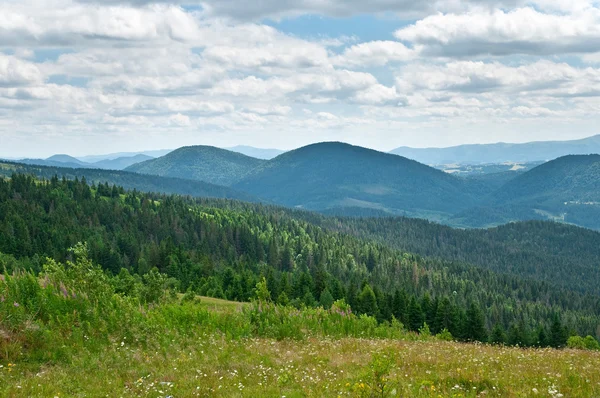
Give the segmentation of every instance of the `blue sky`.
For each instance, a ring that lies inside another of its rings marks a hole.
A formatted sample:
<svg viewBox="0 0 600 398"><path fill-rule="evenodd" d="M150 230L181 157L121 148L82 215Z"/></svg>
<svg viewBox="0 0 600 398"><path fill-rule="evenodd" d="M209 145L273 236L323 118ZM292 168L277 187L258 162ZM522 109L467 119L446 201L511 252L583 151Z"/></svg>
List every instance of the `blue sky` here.
<svg viewBox="0 0 600 398"><path fill-rule="evenodd" d="M264 0L259 3L236 0L167 1L71 0L0 0L0 157L43 157L62 152L79 155L167 148L198 144L222 146L246 145L290 149L318 141L338 140L386 151L399 146L447 146L465 143L514 142L573 139L598 134L600 100L600 11L595 1L585 0L439 0L428 2L377 0Z"/></svg>

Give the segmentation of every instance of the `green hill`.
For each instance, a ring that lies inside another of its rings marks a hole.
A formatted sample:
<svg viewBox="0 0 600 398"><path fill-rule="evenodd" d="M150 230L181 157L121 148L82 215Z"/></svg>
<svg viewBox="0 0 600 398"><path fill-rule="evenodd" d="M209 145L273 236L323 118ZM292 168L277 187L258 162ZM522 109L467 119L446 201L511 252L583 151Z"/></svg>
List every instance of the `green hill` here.
<svg viewBox="0 0 600 398"><path fill-rule="evenodd" d="M195 197L210 197L236 199L254 202L259 200L255 196L229 188L200 181L185 180L176 178L142 175L130 172L113 170L88 169L31 165L13 162L3 161L0 164L0 177L10 177L14 172L32 175L38 178L49 179L58 175L71 180L84 178L90 184L103 184L118 185L130 190L136 190L144 192L152 192L168 194L188 195Z"/></svg>
<svg viewBox="0 0 600 398"><path fill-rule="evenodd" d="M169 285L178 292L192 291L200 295L246 301L256 296L254 288L263 277L273 300L299 307L329 306L333 300L344 298L356 313L374 316L379 322L392 320L392 315L413 331L418 331L426 320L435 334L446 327L456 338L485 340L487 331L497 324L505 328L525 322L524 327L537 335L539 327L548 328L559 313L564 323L581 334L596 334L598 324L598 295L585 295L574 289L513 274L503 273L461 262L422 257L392 248L386 244L326 229L303 219L305 212L285 210L274 207L213 199L209 200L126 192L117 187L98 186L92 190L86 183L55 178L42 182L26 176L16 174L8 181L0 180L0 252L16 257L25 268L39 271L47 256L63 262L69 258L68 248L86 241L90 258L119 279L114 284L121 292L137 292L131 273L144 275L143 280L156 281L158 271L173 279ZM0 265L10 275L17 265L11 258L0 255ZM153 289L144 294L145 299L161 292ZM471 329L471 320L478 323L478 330Z"/></svg>
<svg viewBox="0 0 600 398"><path fill-rule="evenodd" d="M524 173L509 181L488 198L481 203L478 208L457 215L456 219L468 226L484 226L492 219L497 223L526 219L551 219L597 229L600 228L600 155L569 155L547 162Z"/></svg>
<svg viewBox="0 0 600 398"><path fill-rule="evenodd" d="M264 161L235 152L208 146L190 146L180 148L161 157L136 164L126 168L125 170L138 173L203 181L220 185L228 186L239 180L250 170L262 164Z"/></svg>
<svg viewBox="0 0 600 398"><path fill-rule="evenodd" d="M455 212L475 204L479 185L405 158L347 144L335 142L327 142L307 146L281 155L263 164L250 172L244 179L233 185L235 188L260 196L273 202L287 206L318 210L326 210L338 208L362 208L435 218L441 215Z"/></svg>

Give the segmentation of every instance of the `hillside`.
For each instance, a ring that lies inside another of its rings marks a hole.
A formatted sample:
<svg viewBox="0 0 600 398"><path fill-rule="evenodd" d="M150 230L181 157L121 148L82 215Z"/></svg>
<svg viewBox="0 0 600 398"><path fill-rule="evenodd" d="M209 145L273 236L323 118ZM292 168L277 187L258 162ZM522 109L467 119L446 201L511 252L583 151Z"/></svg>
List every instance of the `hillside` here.
<svg viewBox="0 0 600 398"><path fill-rule="evenodd" d="M85 163L71 156L64 154L58 154L50 157L46 159L47 161L64 163L75 164L85 165Z"/></svg>
<svg viewBox="0 0 600 398"><path fill-rule="evenodd" d="M161 157L133 165L124 170L144 174L181 178L202 181L225 186L229 186L239 180L249 171L262 164L264 161L238 153L210 146L192 146L180 148Z"/></svg>
<svg viewBox="0 0 600 398"><path fill-rule="evenodd" d="M519 144L507 143L462 145L444 148L421 148L399 147L389 152L399 155L427 164L437 165L455 163L470 163L474 164L483 163L521 162L544 161L571 154L594 154L600 153L600 134L583 139L567 141L548 141L532 142Z"/></svg>
<svg viewBox="0 0 600 398"><path fill-rule="evenodd" d="M479 210L457 215L468 225L476 226L485 225L483 218L495 213L495 218L500 222L526 218L554 219L596 229L600 228L600 155L569 155L545 163L509 181L496 192L480 204Z"/></svg>
<svg viewBox="0 0 600 398"><path fill-rule="evenodd" d="M330 142L310 145L281 155L253 170L244 179L233 185L237 189L245 191L283 205L314 210L325 210L335 208L366 208L394 213L429 216L436 218L436 214L451 213L468 207L476 202L476 187L465 180L405 158L343 143Z"/></svg>
<svg viewBox="0 0 600 398"><path fill-rule="evenodd" d="M102 169L117 170L123 170L128 167L133 165L139 163L149 160L154 159L153 157L142 154L132 156L128 157L120 157L113 159L107 159L103 160L93 163L93 167Z"/></svg>
<svg viewBox="0 0 600 398"><path fill-rule="evenodd" d="M556 314L561 314L564 324L581 334L595 334L600 321L598 314L598 296L584 295L573 289L512 274L500 273L461 262L422 257L392 248L384 244L321 228L278 208L222 201L159 196L155 194L127 193L116 187L98 186L93 191L85 183L58 179L42 182L16 174L12 179L0 183L0 252L14 256L26 268L39 271L47 257L62 261L69 259L68 249L80 242L87 242L90 259L99 264L112 275L127 278L123 271L146 276L153 267L173 280L172 286L180 292L190 291L218 298L246 301L254 296L254 287L264 276L273 299L280 303L311 307L343 298L355 312L374 316L379 322L392 321L392 314L412 331L418 331L426 319L433 333L439 333L445 326L455 338L484 340L494 325L507 329L523 320L531 334L539 327L548 328ZM16 267L13 260L0 255L0 267L10 272ZM481 324L477 333L468 327L464 320L475 315Z"/></svg>
<svg viewBox="0 0 600 398"><path fill-rule="evenodd" d="M0 165L0 177L10 177L14 172L23 173L36 176L37 178L50 179L55 176L63 176L68 179L80 179L85 178L89 184L103 184L118 185L130 190L137 190L143 192L152 192L168 194L188 195L195 197L211 197L236 199L254 202L259 200L255 196L229 188L199 181L193 181L174 178L144 175L124 171L93 169L58 167L30 165L19 163L2 161Z"/></svg>
<svg viewBox="0 0 600 398"><path fill-rule="evenodd" d="M494 228L484 229L457 229L423 220L399 217L397 218L362 219L352 218L325 218L313 221L325 229L352 234L359 237L373 239L395 248L429 257L470 263L500 272L544 281L573 290L600 296L600 268L597 263L600 256L600 233L595 231L570 225L546 221L528 221L511 223Z"/></svg>
<svg viewBox="0 0 600 398"><path fill-rule="evenodd" d="M97 155L78 156L77 159L83 162L90 163L94 163L105 160L109 160L123 157L124 158L132 157L138 155L144 155L148 156L152 158L156 158L167 154L173 150L169 149L167 150L153 150L133 152L121 152L105 154Z"/></svg>
<svg viewBox="0 0 600 398"><path fill-rule="evenodd" d="M85 163L75 159L75 161L68 161L68 158L63 158L61 157L59 161L46 159L36 159L30 158L15 160L17 162L24 164L43 166L53 167L72 168L93 168L94 166L90 164Z"/></svg>

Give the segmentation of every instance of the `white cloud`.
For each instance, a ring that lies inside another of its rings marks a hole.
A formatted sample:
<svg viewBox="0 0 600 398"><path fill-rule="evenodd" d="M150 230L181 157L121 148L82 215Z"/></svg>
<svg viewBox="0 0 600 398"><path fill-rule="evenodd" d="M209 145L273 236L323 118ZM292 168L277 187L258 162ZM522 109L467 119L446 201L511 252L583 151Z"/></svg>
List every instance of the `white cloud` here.
<svg viewBox="0 0 600 398"><path fill-rule="evenodd" d="M426 15L439 10L444 11L459 11L476 7L492 8L500 6L510 7L524 2L520 0L466 0L462 1L450 0L417 1L409 0L373 0L369 1L359 0L265 0L258 2L249 2L241 0L205 0L201 2L208 15L224 16L242 20L259 20L265 18L279 18L309 14L314 14L341 17L367 13L380 13L391 12L406 16Z"/></svg>
<svg viewBox="0 0 600 398"><path fill-rule="evenodd" d="M0 46L32 46L41 45L64 46L81 46L91 42L111 46L127 45L132 43L184 41L191 41L197 39L200 33L196 19L179 7L166 5L153 5L142 8L119 6L108 7L94 6L68 5L64 8L43 7L39 5L0 3Z"/></svg>
<svg viewBox="0 0 600 398"><path fill-rule="evenodd" d="M177 114L170 116L169 119L170 123L177 126L184 127L190 126L191 124L190 118L188 116L177 113Z"/></svg>
<svg viewBox="0 0 600 398"><path fill-rule="evenodd" d="M345 66L349 65L354 66L373 66L384 65L391 62L406 61L413 59L416 55L415 51L406 47L405 45L399 42L389 41L371 41L351 46L348 48L339 56L333 60L334 64Z"/></svg>
<svg viewBox="0 0 600 398"><path fill-rule="evenodd" d="M513 67L496 62L490 63L467 61L456 61L445 65L413 64L406 67L397 78L396 86L401 91L413 92L423 90L474 93L496 92L501 91L512 93L533 92L545 91L549 93L566 92L581 85L590 86L597 84L600 76L600 71L592 68L579 69L564 63L556 63L548 61L540 61L530 64Z"/></svg>
<svg viewBox="0 0 600 398"><path fill-rule="evenodd" d="M500 10L489 12L475 11L463 14L441 14L429 16L395 32L396 38L420 47L421 53L426 55L447 56L464 56L490 55L529 54L540 55L595 52L600 51L600 9L590 7L576 14L548 14L537 11L532 8L520 8L508 12Z"/></svg>
<svg viewBox="0 0 600 398"><path fill-rule="evenodd" d="M39 84L43 81L43 76L38 67L32 63L24 61L12 56L7 56L0 53L0 87L14 87L27 86Z"/></svg>

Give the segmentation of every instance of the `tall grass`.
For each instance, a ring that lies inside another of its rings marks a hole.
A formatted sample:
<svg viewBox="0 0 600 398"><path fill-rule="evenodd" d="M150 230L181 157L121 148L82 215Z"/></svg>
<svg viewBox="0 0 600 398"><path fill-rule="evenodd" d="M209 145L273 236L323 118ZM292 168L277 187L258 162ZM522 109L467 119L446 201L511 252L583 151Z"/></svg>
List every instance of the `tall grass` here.
<svg viewBox="0 0 600 398"><path fill-rule="evenodd" d="M88 259L85 245L79 245L72 249L73 260L64 265L48 258L40 275L18 270L0 275L0 361L35 361L46 362L67 361L79 350L102 350L103 345L122 340L148 347L166 346L177 336L218 333L229 338L260 337L301 340L311 336L393 338L405 338L409 336L400 323L378 324L375 318L364 315L356 316L343 301L336 302L331 309L315 308L298 309L280 306L266 301L257 301L236 311L227 313L210 311L187 298L177 299L175 295L161 294L149 303L147 291L165 288L153 281L161 277L146 278L146 284L138 279L127 294L117 293L122 280L108 276Z"/></svg>

